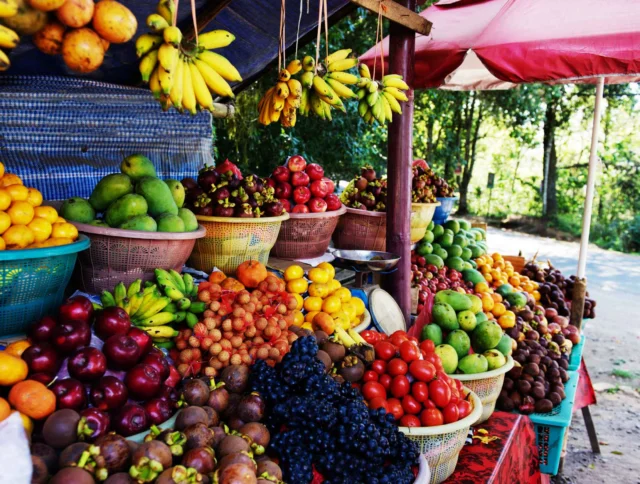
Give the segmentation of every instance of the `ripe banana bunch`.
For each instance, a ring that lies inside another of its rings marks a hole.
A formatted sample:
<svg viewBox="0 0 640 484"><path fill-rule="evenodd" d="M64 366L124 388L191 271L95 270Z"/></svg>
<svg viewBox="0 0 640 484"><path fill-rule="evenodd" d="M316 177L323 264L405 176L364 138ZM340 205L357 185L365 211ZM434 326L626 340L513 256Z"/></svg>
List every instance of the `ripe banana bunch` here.
<svg viewBox="0 0 640 484"><path fill-rule="evenodd" d="M19 36L15 31L3 25L0 25L0 48L5 49L12 49L16 47L19 42ZM15 16L18 12L18 8L19 6L16 0L0 0L0 18L9 18ZM0 71L6 71L10 66L10 61L8 55L2 50L0 50Z"/></svg>
<svg viewBox="0 0 640 484"><path fill-rule="evenodd" d="M287 127L291 127L295 126L297 117L296 111L300 105L302 94L302 86L299 80L291 78L302 70L302 62L296 58L290 62L286 67L280 71L276 85L268 90L260 100L258 105L259 115L258 119L260 123L266 126L274 122L280 121L283 126Z"/></svg>
<svg viewBox="0 0 640 484"><path fill-rule="evenodd" d="M395 74L385 75L380 83L372 79L369 69L364 63L359 66L359 73L361 77L358 83L359 88L356 94L359 100L359 104L358 108L359 114L367 123L372 124L377 121L381 124L386 124L387 121L391 123L393 113L402 114L402 109L399 103L409 101L404 91L408 90L409 86L405 83L401 75Z"/></svg>
<svg viewBox="0 0 640 484"><path fill-rule="evenodd" d="M136 54L141 59L139 67L143 81L148 83L155 98L159 100L163 108L167 110L172 106L181 112L185 111L194 114L200 109L213 111L213 95L233 98L234 94L228 82L242 82L239 72L226 58L212 50L230 45L235 39L235 35L223 30L216 30L199 35L197 44L183 40L183 35L179 28L171 24L175 7L174 0L161 0L157 8L157 12L147 16L147 26L154 32L141 35L136 42Z"/></svg>

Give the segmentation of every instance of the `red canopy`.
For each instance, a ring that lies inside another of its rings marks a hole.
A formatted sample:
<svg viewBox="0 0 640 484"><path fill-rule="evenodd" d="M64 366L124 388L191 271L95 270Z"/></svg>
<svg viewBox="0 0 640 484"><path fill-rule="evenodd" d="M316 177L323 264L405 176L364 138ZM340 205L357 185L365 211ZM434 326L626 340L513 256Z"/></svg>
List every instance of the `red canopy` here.
<svg viewBox="0 0 640 484"><path fill-rule="evenodd" d="M443 0L419 14L433 23L431 36L416 35L415 73L414 88L486 89L507 88L520 83L569 81L574 82L595 82L595 77L606 76L606 83L623 83L640 79L640 0ZM374 56L378 56L377 73L380 74L379 45L373 47L360 58L373 68ZM388 38L384 38L383 45L385 60L388 53Z"/></svg>

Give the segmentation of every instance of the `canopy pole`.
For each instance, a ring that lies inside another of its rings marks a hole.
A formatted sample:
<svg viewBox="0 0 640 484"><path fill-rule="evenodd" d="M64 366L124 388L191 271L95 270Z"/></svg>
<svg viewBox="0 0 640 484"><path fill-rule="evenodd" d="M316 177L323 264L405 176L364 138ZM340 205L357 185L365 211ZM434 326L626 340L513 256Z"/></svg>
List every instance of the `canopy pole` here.
<svg viewBox="0 0 640 484"><path fill-rule="evenodd" d="M410 267L411 239L410 234L411 200L412 135L414 103L413 89L406 92L409 99L403 106L403 115L394 114L388 129L388 184L386 238L386 250L401 257L396 271L385 277L384 287L394 298L402 310L406 323L410 325L411 309L411 293L410 289L412 276ZM413 86L414 77L415 33L407 28L392 22L389 31L389 73L401 74L409 86ZM398 0L397 3L415 12L416 0Z"/></svg>
<svg viewBox="0 0 640 484"><path fill-rule="evenodd" d="M581 329L584 302L586 293L586 262L588 249L593 202L595 191L596 171L598 159L597 154L599 129L603 100L604 83L605 77L600 77L596 86L596 92L589 161L587 186L582 223L582 229L578 264L571 311L571 323Z"/></svg>

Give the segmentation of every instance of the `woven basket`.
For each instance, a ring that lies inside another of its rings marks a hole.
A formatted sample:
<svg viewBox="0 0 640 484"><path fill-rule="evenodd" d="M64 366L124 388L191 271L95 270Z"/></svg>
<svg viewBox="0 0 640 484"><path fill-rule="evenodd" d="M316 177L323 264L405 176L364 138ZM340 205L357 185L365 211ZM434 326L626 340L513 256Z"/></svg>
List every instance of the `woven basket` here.
<svg viewBox="0 0 640 484"><path fill-rule="evenodd" d="M346 212L346 207L342 206L339 210L330 212L316 213L291 213L289 219L283 222L276 242L271 251L271 256L286 259L309 259L322 256L326 251L331 241L331 237L341 216Z"/></svg>
<svg viewBox="0 0 640 484"><path fill-rule="evenodd" d="M437 207L441 205L440 201L433 203L411 203L412 210L411 225L411 243L414 244L421 240L425 234L428 226L432 220Z"/></svg>
<svg viewBox="0 0 640 484"><path fill-rule="evenodd" d="M512 256L507 255L503 256L503 261L510 261L513 267L514 271L514 272L519 273L523 270L526 263L525 258L522 256Z"/></svg>
<svg viewBox="0 0 640 484"><path fill-rule="evenodd" d="M82 289L87 292L100 294L103 290L112 290L115 285L121 281L127 285L137 279L145 281L153 279L155 268L172 269L181 271L194 246L195 240L205 236L205 228L199 227L197 231L176 233L138 231L100 227L79 223L74 223L80 232L88 236L91 241L91 249L78 254Z"/></svg>
<svg viewBox="0 0 640 484"><path fill-rule="evenodd" d="M482 414L482 407L479 397L471 391L465 388L466 394L470 396L473 408L472 412L465 418L454 423L431 427L399 427L400 431L417 444L420 451L426 458L431 471L430 484L438 484L447 479L455 470L457 464L459 453L465 443L469 430L473 423Z"/></svg>
<svg viewBox="0 0 640 484"><path fill-rule="evenodd" d="M269 253L277 240L282 222L289 218L289 213L276 217L246 218L196 216L201 225L206 229L206 236L197 241L188 262L191 267L209 273L216 267L228 275L234 275L238 266L246 260L257 260L263 264L267 264Z"/></svg>
<svg viewBox="0 0 640 484"><path fill-rule="evenodd" d="M386 213L361 210L347 207L345 214L341 216L332 237L336 249L353 250L361 250L382 251L386 251Z"/></svg>
<svg viewBox="0 0 640 484"><path fill-rule="evenodd" d="M508 355L506 364L499 368L491 371L475 374L452 374L451 377L460 381L480 398L483 408L482 414L473 425L479 424L485 421L491 416L495 409L496 402L502 389L505 375L514 365L514 360Z"/></svg>

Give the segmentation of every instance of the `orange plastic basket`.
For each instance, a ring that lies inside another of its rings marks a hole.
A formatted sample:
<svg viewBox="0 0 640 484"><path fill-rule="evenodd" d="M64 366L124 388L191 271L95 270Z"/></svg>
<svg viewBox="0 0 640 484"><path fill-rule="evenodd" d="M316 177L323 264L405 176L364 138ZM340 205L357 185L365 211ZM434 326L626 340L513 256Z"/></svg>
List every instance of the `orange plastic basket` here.
<svg viewBox="0 0 640 484"><path fill-rule="evenodd" d="M341 216L332 237L336 249L353 250L361 250L382 251L386 251L386 213L361 210L347 207L345 214Z"/></svg>

